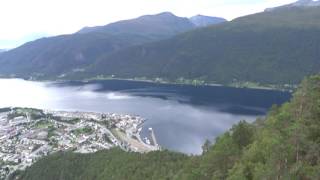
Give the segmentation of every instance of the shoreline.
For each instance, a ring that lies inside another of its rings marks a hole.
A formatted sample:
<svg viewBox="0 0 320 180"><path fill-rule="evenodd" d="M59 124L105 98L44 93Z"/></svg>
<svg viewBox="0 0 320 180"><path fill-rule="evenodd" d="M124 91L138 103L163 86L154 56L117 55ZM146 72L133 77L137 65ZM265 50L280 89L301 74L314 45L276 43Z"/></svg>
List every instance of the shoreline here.
<svg viewBox="0 0 320 180"><path fill-rule="evenodd" d="M0 152L0 156L3 160L3 165L0 169L0 175L8 176L17 170L23 170L47 155L53 154L60 151L71 151L75 153L80 153L85 154L118 147L127 152L134 151L132 152L146 153L154 151L161 151L161 147L156 144L148 144L143 141L140 133L140 129L145 121L143 117L126 114L110 113L103 113L88 111L62 111L46 109L27 108L17 107L8 107L4 108L0 108L0 141L1 147L9 150L12 144L17 145L18 148L11 151L4 151Z"/></svg>
<svg viewBox="0 0 320 180"><path fill-rule="evenodd" d="M276 85L272 84L268 85L263 85L259 86L260 85L249 86L244 84L249 84L253 82L250 82L240 83L236 85L234 84L230 84L208 83L195 84L191 83L181 83L170 81L160 81L147 79L143 79L121 78L99 78L77 79L51 79L53 80L47 79L29 79L17 77L1 77L0 75L0 79L20 79L28 81L37 82L49 82L54 83L73 82L71 81L77 82L81 82L86 83L94 81L113 81L111 80L120 81L139 82L143 82L147 83L165 85L179 85L183 86L204 87L225 87L241 89L247 89L262 90L277 91L288 92L292 93L297 87L297 85L290 85L291 87L284 88L284 87L280 88L274 87L267 87L270 86L286 86L284 85Z"/></svg>

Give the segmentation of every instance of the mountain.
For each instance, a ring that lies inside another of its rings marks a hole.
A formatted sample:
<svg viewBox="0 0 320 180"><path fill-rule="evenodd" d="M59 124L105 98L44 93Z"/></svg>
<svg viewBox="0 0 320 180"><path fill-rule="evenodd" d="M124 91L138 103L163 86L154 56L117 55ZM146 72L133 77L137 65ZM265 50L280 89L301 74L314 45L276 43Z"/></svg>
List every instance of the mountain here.
<svg viewBox="0 0 320 180"><path fill-rule="evenodd" d="M0 48L5 49L12 49L22 45L27 42L32 41L45 37L49 37L51 35L44 33L31 33L24 36L18 38L8 39L0 39Z"/></svg>
<svg viewBox="0 0 320 180"><path fill-rule="evenodd" d="M290 102L284 104L280 107L274 106L265 118L256 120L253 124L242 121L234 126L215 140L213 146L208 140L203 146L204 153L200 156L187 156L182 154L166 151L161 151L142 154L131 152L125 152L118 149L114 149L97 152L93 154L81 154L69 152L62 152L51 155L38 161L24 171L17 171L8 179L23 180L54 180L58 179L79 180L104 180L123 179L130 180L153 179L191 180L196 179L206 180L215 179L226 179L230 180L247 179L319 179L320 166L319 155L320 142L320 76L313 76L304 80Z"/></svg>
<svg viewBox="0 0 320 180"><path fill-rule="evenodd" d="M144 35L148 34L152 35L156 34L160 36L162 32L164 36L173 35L193 29L195 27L203 27L207 26L221 23L226 21L226 19L218 17L213 17L200 15L194 16L190 18L180 18L169 12L165 12L155 15L157 16L151 15L147 15L134 19L121 21L103 26L91 27L86 27L80 30L78 33L101 32L106 32L114 34L122 33L129 30L131 34L139 34Z"/></svg>
<svg viewBox="0 0 320 180"><path fill-rule="evenodd" d="M112 75L123 78L144 77L150 78L161 78L172 81L176 81L182 78L203 80L207 82L226 84L238 82L254 82L264 84L296 84L305 76L319 72L320 68L320 55L319 51L320 43L320 7L285 9L277 11L259 13L239 18L232 21L208 27L198 29L181 34L169 39L133 47L126 49L102 58L84 72L74 76L81 77L93 77L99 75L109 76Z"/></svg>
<svg viewBox="0 0 320 180"><path fill-rule="evenodd" d="M109 24L105 26L91 27L86 27L77 32L82 34L92 32L101 32L113 34L117 35L118 34L132 34L141 35L145 36L158 37L157 39L166 38L177 34L183 32L193 29L194 25L186 18L178 17L173 14L169 12L166 12L155 15L147 15L139 17L139 18L121 21Z"/></svg>
<svg viewBox="0 0 320 180"><path fill-rule="evenodd" d="M278 7L273 8L269 8L265 10L267 11L271 11L285 8L304 8L313 7L320 6L320 1L316 0L317 1L313 0L298 0L297 2L293 3Z"/></svg>
<svg viewBox="0 0 320 180"><path fill-rule="evenodd" d="M175 19L188 27L192 24L185 18L180 18L168 13L164 13L152 16L145 16L125 22L126 26L121 21L119 24L96 28L92 29L88 32L81 31L75 34L43 39L29 43L0 55L0 74L10 75L15 74L21 77L38 76L45 79L61 77L65 79L83 79L101 77L132 78L155 79L161 78L166 81L176 82L187 80L228 85L254 84L271 85L297 84L305 76L319 72L320 68L319 54L320 40L320 7L306 7L282 8L275 11L268 11L238 18L230 22L222 23L212 26L192 29L172 36L172 32L177 32L176 27L172 26L171 20ZM149 17L158 23L160 19L171 19L164 21L163 26L167 27L155 32L152 27L146 28L150 24ZM146 30L139 34L140 30L140 24ZM122 27L123 31L115 31L115 27ZM164 37L164 30L168 30L167 36ZM108 29L103 33L101 29Z"/></svg>
<svg viewBox="0 0 320 180"><path fill-rule="evenodd" d="M200 27L204 27L212 25L217 24L224 22L228 21L227 20L223 18L215 17L205 16L201 15L197 15L195 16L194 16L188 19L190 19L190 20L195 26Z"/></svg>
<svg viewBox="0 0 320 180"><path fill-rule="evenodd" d="M81 34L65 35L49 38L44 38L24 44L24 45L1 54L0 57L0 74L8 75L13 74L19 77L38 76L45 78L52 77L56 77L66 72L81 70L84 67L90 64L101 54L107 54L132 45L136 45L154 40L148 37L133 35L128 35L124 34L115 36L102 33L93 33L91 34Z"/></svg>
<svg viewBox="0 0 320 180"><path fill-rule="evenodd" d="M75 71L81 71L83 67L92 64L99 56L106 55L131 46L168 38L179 33L187 31L196 27L186 18L178 17L170 13L162 13L160 14L144 16L134 19L114 23L100 27L86 28L74 34L57 36L56 37L44 38L27 43L17 48L0 55L0 74L8 75L13 74L20 77L37 76L45 78L61 76L65 73Z"/></svg>
<svg viewBox="0 0 320 180"><path fill-rule="evenodd" d="M2 53L6 51L5 49L0 49L0 53Z"/></svg>

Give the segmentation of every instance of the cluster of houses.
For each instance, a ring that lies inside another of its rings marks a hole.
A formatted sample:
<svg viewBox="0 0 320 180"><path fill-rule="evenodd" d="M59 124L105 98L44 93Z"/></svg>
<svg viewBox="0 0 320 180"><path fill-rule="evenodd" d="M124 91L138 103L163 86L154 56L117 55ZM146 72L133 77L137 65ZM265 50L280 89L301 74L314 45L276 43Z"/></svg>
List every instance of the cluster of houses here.
<svg viewBox="0 0 320 180"><path fill-rule="evenodd" d="M144 143L140 137L141 125L144 120L139 117L127 115L94 113L86 112L45 111L33 109L14 108L6 112L0 111L0 179L5 179L11 173L17 170L22 170L29 166L42 157L60 151L72 151L82 153L92 153L104 149L108 149L117 146L125 150L142 152L142 150L138 148L143 146L143 153L147 147L150 151L156 149L151 146ZM112 128L125 133L126 137L122 138L114 134ZM135 141L138 145L131 145L130 140L135 136Z"/></svg>

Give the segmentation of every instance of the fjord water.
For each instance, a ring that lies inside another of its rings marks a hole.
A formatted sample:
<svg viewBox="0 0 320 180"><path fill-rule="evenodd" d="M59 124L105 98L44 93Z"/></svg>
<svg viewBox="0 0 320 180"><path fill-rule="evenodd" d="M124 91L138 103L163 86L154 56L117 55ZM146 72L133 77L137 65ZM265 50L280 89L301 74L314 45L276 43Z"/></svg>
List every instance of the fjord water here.
<svg viewBox="0 0 320 180"><path fill-rule="evenodd" d="M88 111L99 112L122 113L141 116L147 119L144 125L142 136L148 136L147 128L152 127L156 134L158 142L162 147L172 150L187 153L197 154L201 153L201 146L206 139L213 140L218 135L230 128L236 123L241 120L253 121L260 116L264 116L269 108L274 104L281 104L286 101L291 97L290 93L278 91L205 86L170 85L117 80L82 82L34 82L17 79L0 79L0 107L28 107L44 109L75 111Z"/></svg>

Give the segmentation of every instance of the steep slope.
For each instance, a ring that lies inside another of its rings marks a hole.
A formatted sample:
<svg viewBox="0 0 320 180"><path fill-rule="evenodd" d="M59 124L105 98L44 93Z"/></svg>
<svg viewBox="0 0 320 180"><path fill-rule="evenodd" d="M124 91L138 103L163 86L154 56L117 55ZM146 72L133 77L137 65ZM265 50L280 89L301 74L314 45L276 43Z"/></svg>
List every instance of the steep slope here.
<svg viewBox="0 0 320 180"><path fill-rule="evenodd" d="M213 17L200 15L195 15L197 16L194 16L188 19L196 26L199 27L204 27L216 24L222 23L227 21L226 19L217 17Z"/></svg>
<svg viewBox="0 0 320 180"><path fill-rule="evenodd" d="M181 77L192 79L201 79L210 82L215 82L225 84L236 82L251 81L266 84L298 83L304 76L314 73L319 72L320 68L320 30L320 7L285 9L280 11L266 12L261 13L239 18L233 21L209 27L196 30L182 34L168 40L135 47L127 49L103 58L85 72L82 76L111 75L118 77L142 77L155 78L159 77L171 80L175 80Z"/></svg>
<svg viewBox="0 0 320 180"><path fill-rule="evenodd" d="M49 38L45 38L27 43L22 46L2 54L0 58L0 74L15 74L18 76L38 76L44 78L58 76L65 73L73 71L79 71L79 69L94 62L100 55L106 55L127 47L170 37L178 33L192 29L194 26L188 19L184 18L178 17L170 13L161 13L161 14L145 16L135 19L115 23L102 27L98 27L80 31L91 31L87 33L78 33L69 35L65 35Z"/></svg>
<svg viewBox="0 0 320 180"><path fill-rule="evenodd" d="M214 145L210 145L210 142L205 143L203 147L204 152L202 156L189 157L176 153L166 151L149 153L147 154L127 153L116 149L86 155L67 153L59 153L44 158L22 172L18 172L10 179L39 180L45 179L50 180L60 179L77 180L129 179L127 180L154 179L183 179L187 180L199 179L203 180L220 179L236 180L241 179L320 179L320 152L319 154L320 142L320 76L313 76L303 81L303 82L291 101L279 107L274 106L265 119L258 119L255 123L250 124L243 121L233 127L228 131L216 139Z"/></svg>
<svg viewBox="0 0 320 180"><path fill-rule="evenodd" d="M320 1L316 0L298 0L298 1L293 3L278 7L272 8L265 9L267 10L265 11L270 11L282 9L287 8L306 8L320 6Z"/></svg>
<svg viewBox="0 0 320 180"><path fill-rule="evenodd" d="M14 74L20 77L30 76L30 75L42 77L44 78L61 75L63 73L76 70L92 63L100 54L107 54L132 45L135 45L150 41L150 38L131 35L121 35L115 36L102 33L96 33L88 35L77 34L71 35L66 35L49 38L45 38L30 42L22 46L7 52L2 53L0 57L0 74Z"/></svg>

